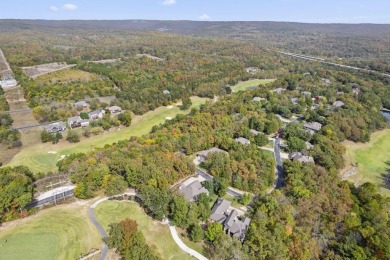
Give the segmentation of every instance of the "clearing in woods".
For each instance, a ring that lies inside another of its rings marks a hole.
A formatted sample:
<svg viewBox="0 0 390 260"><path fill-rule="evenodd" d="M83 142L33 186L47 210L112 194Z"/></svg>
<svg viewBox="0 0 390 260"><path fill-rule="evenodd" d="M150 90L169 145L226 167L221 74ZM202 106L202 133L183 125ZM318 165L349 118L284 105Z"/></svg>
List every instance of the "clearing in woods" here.
<svg viewBox="0 0 390 260"><path fill-rule="evenodd" d="M89 220L87 214L89 205L79 205L76 203L65 205L61 205L43 210L32 216L25 219L16 220L15 222L5 223L3 228L0 228L0 260L17 259L75 259L79 256L88 252L93 248L100 249L102 244L100 236L94 225Z"/></svg>
<svg viewBox="0 0 390 260"><path fill-rule="evenodd" d="M349 180L355 183L362 184L366 182L370 182L376 185L380 193L384 195L390 196L390 189L387 177L386 175L390 173L390 129L386 129L372 134L371 139L369 143L356 143L348 141L344 142L346 149L345 159L348 168L352 164L357 164L357 173L347 178Z"/></svg>
<svg viewBox="0 0 390 260"><path fill-rule="evenodd" d="M95 209L94 213L96 218L106 231L108 232L108 224L119 222L127 218L135 220L138 224L138 228L143 234L147 243L151 246L155 246L160 255L164 259L178 260L185 259L193 259L186 253L181 250L174 241L170 233L170 231L167 225L154 220L146 214L142 208L135 202L130 202L106 201L99 204Z"/></svg>
<svg viewBox="0 0 390 260"><path fill-rule="evenodd" d="M94 80L98 80L99 76L95 74L87 72L80 70L69 68L66 69L57 71L46 74L39 76L35 79L36 84L39 85L58 83L81 82L85 82Z"/></svg>
<svg viewBox="0 0 390 260"><path fill-rule="evenodd" d="M93 151L95 148L102 147L107 144L112 144L119 141L128 139L132 136L141 136L150 132L153 126L158 125L166 121L167 117L174 117L179 114L189 113L190 110L185 111L181 111L177 105L172 108L162 107L158 108L153 111L148 112L141 116L135 116L133 119L130 127L123 128L119 130L82 139L80 143L70 143L65 140L61 140L59 143L54 145L50 143L39 143L25 147L17 154L11 160L6 166L11 166L24 165L29 167L34 173L41 172L57 172L56 162L64 155L68 155L74 153L87 153ZM192 97L192 108L197 107L209 100L206 98ZM49 151L56 151L56 154L50 154ZM66 137L66 131L63 135Z"/></svg>
<svg viewBox="0 0 390 260"><path fill-rule="evenodd" d="M272 82L276 80L274 79L253 79L255 80L250 80L238 83L237 85L231 87L232 91L232 92L236 92L246 90L249 88L250 90L252 87L256 87L260 85L264 85Z"/></svg>

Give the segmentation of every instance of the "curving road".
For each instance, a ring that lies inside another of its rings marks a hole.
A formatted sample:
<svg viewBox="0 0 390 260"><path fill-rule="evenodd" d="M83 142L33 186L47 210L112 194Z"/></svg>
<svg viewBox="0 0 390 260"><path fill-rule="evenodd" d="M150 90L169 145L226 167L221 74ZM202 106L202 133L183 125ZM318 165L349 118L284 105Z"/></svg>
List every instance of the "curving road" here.
<svg viewBox="0 0 390 260"><path fill-rule="evenodd" d="M98 230L102 238L104 238L108 236L104 229L97 220L94 215L94 210L98 204L99 205L102 202L109 200L111 198L120 196L125 195L132 196L136 196L140 198L137 193L133 192L129 192L121 194L110 197L106 197L97 201L89 208L88 215L90 220L95 226ZM171 234L175 242L183 251L196 258L199 260L206 260L208 259L198 252L192 249L185 245L178 235L176 230L174 226L172 225L170 220L168 220L168 223ZM108 247L106 243L103 242L101 253L99 257L99 260L104 260L106 256L108 251Z"/></svg>

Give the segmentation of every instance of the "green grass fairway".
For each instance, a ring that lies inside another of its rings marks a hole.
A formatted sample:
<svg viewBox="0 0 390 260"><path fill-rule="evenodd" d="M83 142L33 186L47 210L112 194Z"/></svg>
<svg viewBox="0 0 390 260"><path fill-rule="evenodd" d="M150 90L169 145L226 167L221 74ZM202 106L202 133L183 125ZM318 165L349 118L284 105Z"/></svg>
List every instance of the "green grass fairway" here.
<svg viewBox="0 0 390 260"><path fill-rule="evenodd" d="M358 173L349 177L348 180L362 184L366 182L370 182L378 186L378 191L384 195L390 196L390 189L386 188L386 184L383 178L383 174L390 172L390 165L385 163L390 162L390 128L373 134L369 143L365 144L358 144L351 142L346 142L345 145L347 149L346 157L347 163L358 163Z"/></svg>
<svg viewBox="0 0 390 260"><path fill-rule="evenodd" d="M275 79L253 79L255 80L250 80L238 83L237 85L231 87L232 91L232 92L236 92L245 90L249 87L257 86L261 84L264 85L271 82L275 81Z"/></svg>
<svg viewBox="0 0 390 260"><path fill-rule="evenodd" d="M111 133L106 133L86 139L82 139L79 143L72 144L62 139L58 144L54 145L50 143L41 144L41 143L25 147L17 154L13 158L6 166L11 166L24 165L29 167L34 172L57 172L56 161L63 155L68 155L74 153L87 153L98 147L102 147L107 144L111 144L121 140L128 139L132 136L141 136L150 132L153 126L165 122L166 117L174 117L180 113L184 114L190 111L181 111L178 106L173 106L173 108L161 107L147 113L141 116L134 117L131 126ZM197 107L206 102L207 98L192 97L191 99L193 104L192 107ZM49 154L48 151L53 151L58 152L55 154Z"/></svg>
<svg viewBox="0 0 390 260"><path fill-rule="evenodd" d="M137 222L139 230L141 230L146 240L149 245L155 245L160 255L163 259L193 259L179 248L174 241L170 233L168 226L160 223L147 216L141 207L137 203L110 201L106 201L98 205L95 209L94 213L97 219L106 230L107 232L109 223L119 222L127 218L131 218Z"/></svg>
<svg viewBox="0 0 390 260"><path fill-rule="evenodd" d="M75 259L81 254L86 253L93 248L101 248L101 240L98 232L95 227L91 224L87 216L87 207L74 204L69 205L63 205L41 211L30 219L14 225L10 228L7 228L0 233L0 258L5 260L14 259Z"/></svg>

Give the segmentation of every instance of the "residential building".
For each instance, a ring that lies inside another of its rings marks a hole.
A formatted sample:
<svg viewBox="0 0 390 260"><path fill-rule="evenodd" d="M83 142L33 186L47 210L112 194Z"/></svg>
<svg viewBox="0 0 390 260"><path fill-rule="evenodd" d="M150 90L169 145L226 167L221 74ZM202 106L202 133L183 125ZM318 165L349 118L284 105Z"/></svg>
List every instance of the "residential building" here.
<svg viewBox="0 0 390 260"><path fill-rule="evenodd" d="M225 151L216 147L214 147L208 150L199 151L196 155L197 156L197 160L200 162L204 162L209 154L212 153L214 153L221 152L226 154L229 155L228 152Z"/></svg>
<svg viewBox="0 0 390 260"><path fill-rule="evenodd" d="M251 100L257 102L259 102L267 99L259 97L255 97Z"/></svg>
<svg viewBox="0 0 390 260"><path fill-rule="evenodd" d="M166 95L170 94L170 91L168 90L163 90L163 94Z"/></svg>
<svg viewBox="0 0 390 260"><path fill-rule="evenodd" d="M68 118L68 124L71 129L72 129L76 128L81 127L81 122L82 120L80 116L76 116Z"/></svg>
<svg viewBox="0 0 390 260"><path fill-rule="evenodd" d="M184 196L186 200L192 202L197 200L197 196L200 194L204 193L208 195L209 193L209 191L201 185L201 183L197 180L187 185L181 185L179 189Z"/></svg>
<svg viewBox="0 0 390 260"><path fill-rule="evenodd" d="M83 100L81 101L79 101L74 103L74 107L80 107L84 108L87 107L87 102Z"/></svg>
<svg viewBox="0 0 390 260"><path fill-rule="evenodd" d="M290 99L293 104L298 104L299 99L297 98L292 98Z"/></svg>
<svg viewBox="0 0 390 260"><path fill-rule="evenodd" d="M315 146L313 145L309 142L305 142L306 148L306 150L309 150L313 148Z"/></svg>
<svg viewBox="0 0 390 260"><path fill-rule="evenodd" d="M82 119L80 122L80 126L83 127L89 126L90 120L88 119Z"/></svg>
<svg viewBox="0 0 390 260"><path fill-rule="evenodd" d="M304 91L300 93L302 94L302 95L310 97L311 96L311 92L307 91Z"/></svg>
<svg viewBox="0 0 390 260"><path fill-rule="evenodd" d="M251 219L247 217L240 218L237 209L229 210L232 202L219 198L213 207L212 210L210 219L215 222L221 223L225 232L229 235L235 237L241 241L243 241L249 226Z"/></svg>
<svg viewBox="0 0 390 260"><path fill-rule="evenodd" d="M355 87L355 88L352 89L352 93L355 95L359 95L361 91L360 88Z"/></svg>
<svg viewBox="0 0 390 260"><path fill-rule="evenodd" d="M48 133L53 133L62 132L66 130L66 127L62 124L58 123L54 123L49 125L48 125L44 127L45 131Z"/></svg>
<svg viewBox="0 0 390 260"><path fill-rule="evenodd" d="M281 94L283 92L287 90L284 88L275 88L277 89L273 89L273 92L277 94Z"/></svg>
<svg viewBox="0 0 390 260"><path fill-rule="evenodd" d="M106 112L102 109L97 109L99 110L92 111L88 113L89 119L91 120L95 120L102 119L105 113Z"/></svg>
<svg viewBox="0 0 390 260"><path fill-rule="evenodd" d="M317 122L308 122L310 123L306 123L303 125L304 129L309 130L315 131L319 131L322 127L322 124Z"/></svg>
<svg viewBox="0 0 390 260"><path fill-rule="evenodd" d="M304 155L300 152L293 152L289 154L289 159L291 160L298 161L302 163L314 163L314 161L313 157L312 157L305 155Z"/></svg>
<svg viewBox="0 0 390 260"><path fill-rule="evenodd" d="M112 107L108 107L108 111L109 110L111 115L114 115L122 112L122 111L121 107L117 106L110 106Z"/></svg>
<svg viewBox="0 0 390 260"><path fill-rule="evenodd" d="M260 132L259 131L252 129L250 129L251 134L255 136L256 136L262 132Z"/></svg>
<svg viewBox="0 0 390 260"><path fill-rule="evenodd" d="M250 144L250 140L247 139L242 137L239 137L235 139L235 141L244 145L246 145Z"/></svg>
<svg viewBox="0 0 390 260"><path fill-rule="evenodd" d="M335 103L334 101L332 105L337 108L342 107L346 104L341 101L335 101Z"/></svg>
<svg viewBox="0 0 390 260"><path fill-rule="evenodd" d="M231 202L227 200L219 198L213 207L211 213L210 219L215 222L219 222L222 224L226 220L228 212L229 207L230 209L231 203Z"/></svg>

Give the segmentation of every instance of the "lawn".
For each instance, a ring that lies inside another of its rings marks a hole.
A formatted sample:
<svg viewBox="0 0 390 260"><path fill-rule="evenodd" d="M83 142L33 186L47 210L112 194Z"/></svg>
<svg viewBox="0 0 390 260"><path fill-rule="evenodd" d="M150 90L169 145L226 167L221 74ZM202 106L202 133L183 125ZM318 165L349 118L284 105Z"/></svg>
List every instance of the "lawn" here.
<svg viewBox="0 0 390 260"><path fill-rule="evenodd" d="M256 87L260 85L264 85L272 82L276 80L274 79L253 79L255 80L250 80L238 83L237 85L231 87L232 91L232 92L236 92L240 91L247 90L248 87Z"/></svg>
<svg viewBox="0 0 390 260"><path fill-rule="evenodd" d="M75 259L82 254L86 253L93 248L101 248L101 240L95 227L89 221L87 215L87 207L74 204L68 205L63 205L44 210L33 216L30 219L14 225L1 231L0 236L0 259L41 259Z"/></svg>
<svg viewBox="0 0 390 260"><path fill-rule="evenodd" d="M56 161L63 155L68 155L74 153L88 153L98 147L102 147L107 144L112 144L121 140L128 139L132 136L141 136L149 133L153 126L165 122L166 117L174 117L180 113L184 114L190 111L181 111L177 105L171 108L165 107L160 107L141 116L135 116L130 127L119 129L121 130L95 136L85 139L78 143L72 144L62 139L58 144L54 145L50 143L39 143L25 147L17 154L13 158L7 165L8 166L26 165L34 172L57 172ZM193 107L197 107L206 102L207 98L192 97ZM51 151L57 152L55 154L47 153Z"/></svg>
<svg viewBox="0 0 390 260"><path fill-rule="evenodd" d="M366 182L370 182L377 185L379 193L390 196L390 189L387 188L383 175L388 173L390 170L390 129L386 129L372 134L370 142L365 144L349 142L343 142L347 150L345 158L348 164L354 163L358 163L358 170L357 174L350 176L348 180L362 184Z"/></svg>
<svg viewBox="0 0 390 260"><path fill-rule="evenodd" d="M127 218L131 218L137 222L139 230L141 230L148 244L156 246L158 252L163 259L193 259L179 248L174 241L166 224L162 224L152 219L152 218L145 214L144 210L136 203L111 201L107 201L98 205L95 209L95 215L100 224L108 231L108 226L110 223L119 222Z"/></svg>

